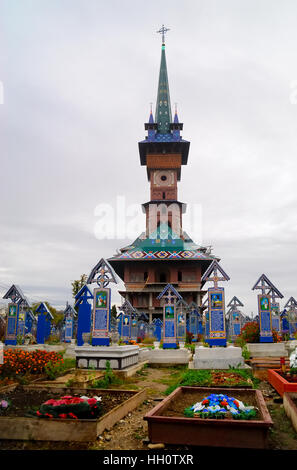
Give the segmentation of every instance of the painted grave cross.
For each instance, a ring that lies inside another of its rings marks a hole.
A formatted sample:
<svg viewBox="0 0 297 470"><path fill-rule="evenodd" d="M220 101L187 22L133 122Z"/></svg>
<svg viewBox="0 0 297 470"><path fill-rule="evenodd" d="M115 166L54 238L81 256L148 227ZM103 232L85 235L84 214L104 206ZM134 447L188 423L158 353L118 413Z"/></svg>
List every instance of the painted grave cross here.
<svg viewBox="0 0 297 470"><path fill-rule="evenodd" d="M276 288L270 288L272 289L268 292L271 296L271 304L272 324L272 329L278 331L276 332L281 332L280 310L280 305L277 301L277 299L283 298L283 295L277 290L274 289Z"/></svg>
<svg viewBox="0 0 297 470"><path fill-rule="evenodd" d="M117 283L115 272L108 262L102 258L93 269L88 277L87 284L97 283L98 287L93 290L93 304L92 327L92 345L97 346L109 346L110 342L109 333L110 329L111 289L108 287L110 283Z"/></svg>
<svg viewBox="0 0 297 470"><path fill-rule="evenodd" d="M122 312L120 319L121 323L121 338L124 342L128 342L131 338L131 333L132 319L134 319L137 313L135 308L132 305L129 300L126 299L122 305L119 310Z"/></svg>
<svg viewBox="0 0 297 470"><path fill-rule="evenodd" d="M202 323L198 305L193 301L188 305L189 312L187 324L187 328L189 332L193 335L193 341L197 341L198 334L203 334Z"/></svg>
<svg viewBox="0 0 297 470"><path fill-rule="evenodd" d="M284 307L287 311L287 318L289 326L289 329L290 339L293 340L295 339L294 334L297 330L297 302L294 297L290 297L290 298L287 302Z"/></svg>
<svg viewBox="0 0 297 470"><path fill-rule="evenodd" d="M201 279L203 282L213 282L213 287L208 289L208 301L209 323L209 335L207 341L210 346L226 346L226 340L227 342L226 334L225 311L225 295L224 288L218 286L219 281L227 281L231 279L229 277L215 259L213 262L205 272Z"/></svg>
<svg viewBox="0 0 297 470"><path fill-rule="evenodd" d="M176 302L177 327L177 340L180 341L185 341L186 337L186 328L187 314L189 310L189 307L187 303L182 299L181 299Z"/></svg>
<svg viewBox="0 0 297 470"><path fill-rule="evenodd" d="M253 290L261 290L261 294L258 294L258 307L259 317L260 337L260 341L265 343L269 342L273 342L272 327L272 305L271 291L280 298L283 297L279 290L275 287L265 274L262 274L257 281L252 289Z"/></svg>
<svg viewBox="0 0 297 470"><path fill-rule="evenodd" d="M76 311L74 310L72 306L68 304L68 302L67 301L66 307L64 311L64 341L68 343L72 340L74 332L75 327L75 323L77 315Z"/></svg>
<svg viewBox="0 0 297 470"><path fill-rule="evenodd" d="M12 301L8 305L8 312L6 324L6 328L5 345L17 345L17 338L19 322L21 319L21 325L23 321L22 319L22 315L19 319L20 311L20 305L22 301L27 301L23 293L20 288L16 285L12 285L3 297L5 299L9 299ZM24 323L25 325L25 318Z"/></svg>
<svg viewBox="0 0 297 470"><path fill-rule="evenodd" d="M156 299L164 301L163 302L163 349L177 348L177 333L176 329L177 325L176 312L176 303L177 299L182 301L182 296L178 292L171 284L167 284L167 285L159 295Z"/></svg>
<svg viewBox="0 0 297 470"><path fill-rule="evenodd" d="M37 308L36 311L37 316L38 314L37 329L36 336L36 340L38 344L44 344L45 340L47 340L50 334L51 328L51 322L53 319L53 317L47 306L44 302L41 302Z"/></svg>
<svg viewBox="0 0 297 470"><path fill-rule="evenodd" d="M19 301L19 314L17 330L17 334L24 338L24 337L26 333L26 324L27 316L29 316L28 311L30 307L30 306L29 302L26 297Z"/></svg>
<svg viewBox="0 0 297 470"><path fill-rule="evenodd" d="M244 306L242 302L241 302L235 295L228 304L227 307L230 307L229 312L228 310L229 316L229 336L230 334L232 340L235 341L238 336L240 335L243 322L243 318L241 312L238 308Z"/></svg>
<svg viewBox="0 0 297 470"><path fill-rule="evenodd" d="M77 346L83 346L84 342L82 334L86 333L87 335L91 330L91 305L88 301L95 299L92 293L86 284L85 284L75 296L75 307L78 311L77 330Z"/></svg>

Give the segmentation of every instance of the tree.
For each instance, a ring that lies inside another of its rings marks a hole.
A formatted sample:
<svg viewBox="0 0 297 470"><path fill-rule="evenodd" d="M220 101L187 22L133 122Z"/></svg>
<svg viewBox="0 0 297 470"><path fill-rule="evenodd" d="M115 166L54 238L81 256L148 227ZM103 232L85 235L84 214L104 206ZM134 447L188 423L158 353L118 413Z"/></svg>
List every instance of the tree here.
<svg viewBox="0 0 297 470"><path fill-rule="evenodd" d="M57 327L61 325L63 321L64 317L64 315L63 311L58 310L52 306L46 301L43 302L46 305L50 312L53 316L53 324L57 326ZM36 310L40 304L41 302L37 302L39 303L33 303L32 306L32 311L35 316L36 314Z"/></svg>
<svg viewBox="0 0 297 470"><path fill-rule="evenodd" d="M76 295L80 290L86 283L87 279L87 275L86 274L82 274L79 280L73 280L75 281L71 282L72 288L72 292L74 299Z"/></svg>
<svg viewBox="0 0 297 470"><path fill-rule="evenodd" d="M111 309L111 317L115 319L117 318L117 310L116 305L113 305Z"/></svg>

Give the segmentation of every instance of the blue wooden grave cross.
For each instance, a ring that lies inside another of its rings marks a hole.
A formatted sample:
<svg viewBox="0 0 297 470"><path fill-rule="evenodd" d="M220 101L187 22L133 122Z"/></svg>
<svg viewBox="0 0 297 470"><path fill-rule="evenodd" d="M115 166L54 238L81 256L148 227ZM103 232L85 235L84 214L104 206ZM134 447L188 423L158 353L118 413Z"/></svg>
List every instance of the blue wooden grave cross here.
<svg viewBox="0 0 297 470"><path fill-rule="evenodd" d="M8 312L6 324L6 328L5 345L17 345L17 338L19 323L20 321L21 330L22 332L25 324L25 315L23 312L19 319L20 310L20 306L22 302L27 302L27 300L19 286L13 284L2 298L6 299L10 299L11 301L8 305Z"/></svg>
<svg viewBox="0 0 297 470"><path fill-rule="evenodd" d="M75 307L78 311L77 330L77 346L83 346L84 342L82 335L84 333L91 333L91 305L88 300L93 300L93 295L86 283L78 292L75 297Z"/></svg>
<svg viewBox="0 0 297 470"><path fill-rule="evenodd" d="M93 299L92 322L92 345L97 346L109 346L110 342L109 334L110 330L111 302L111 289L107 286L111 283L117 283L117 276L110 264L103 257L92 270L87 280L87 284L97 283L98 287L93 290Z"/></svg>
<svg viewBox="0 0 297 470"><path fill-rule="evenodd" d="M271 305L272 303L271 292L274 292L280 298L284 297L280 292L272 283L265 274L262 274L257 281L252 289L253 290L261 290L261 294L258 295L258 310L259 316L260 338L260 342L267 343L273 342L272 327L272 314Z"/></svg>
<svg viewBox="0 0 297 470"><path fill-rule="evenodd" d="M182 300L182 296L178 292L171 284L167 284L163 290L158 296L157 299L161 300L163 304L163 349L168 349L177 348L177 333L176 302L178 300Z"/></svg>
<svg viewBox="0 0 297 470"><path fill-rule="evenodd" d="M45 342L48 338L50 334L51 330L51 321L53 320L53 316L44 302L41 302L35 311L38 316L37 326L36 339L37 343L40 344L44 344Z"/></svg>
<svg viewBox="0 0 297 470"><path fill-rule="evenodd" d="M227 341L225 317L225 293L224 288L218 286L218 281L229 281L230 279L223 269L215 259L200 279L204 282L213 282L213 287L208 289L208 304L209 326L209 333L206 342L208 342L210 346L226 346ZM222 275L220 277L218 273Z"/></svg>

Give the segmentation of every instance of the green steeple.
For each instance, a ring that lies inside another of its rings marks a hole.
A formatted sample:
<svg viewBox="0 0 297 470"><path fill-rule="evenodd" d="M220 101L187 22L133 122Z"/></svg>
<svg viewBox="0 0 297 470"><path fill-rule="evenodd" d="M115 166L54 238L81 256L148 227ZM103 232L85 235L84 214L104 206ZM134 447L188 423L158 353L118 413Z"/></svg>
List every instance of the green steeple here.
<svg viewBox="0 0 297 470"><path fill-rule="evenodd" d="M165 42L162 43L161 60L160 71L159 76L158 93L157 97L156 110L155 121L158 126L158 133L162 134L166 134L170 132L170 124L172 121L171 108L169 88L167 69L166 61L165 48Z"/></svg>

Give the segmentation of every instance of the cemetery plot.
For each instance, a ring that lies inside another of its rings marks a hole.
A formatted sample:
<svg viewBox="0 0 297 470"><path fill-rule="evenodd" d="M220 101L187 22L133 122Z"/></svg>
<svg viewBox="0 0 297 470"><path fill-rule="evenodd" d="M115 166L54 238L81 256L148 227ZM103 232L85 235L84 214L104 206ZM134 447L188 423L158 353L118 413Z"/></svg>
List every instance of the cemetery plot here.
<svg viewBox="0 0 297 470"><path fill-rule="evenodd" d="M268 380L269 382L282 397L285 392L297 392L297 378L296 374L284 373L280 370L276 370L270 369L268 371Z"/></svg>
<svg viewBox="0 0 297 470"><path fill-rule="evenodd" d="M149 437L152 443L162 442L170 444L223 447L260 448L265 448L267 444L267 436L269 428L273 424L265 403L262 393L258 390L236 389L228 389L228 396L239 399L249 406L256 407L257 411L256 417L251 419L234 419L227 417L223 419L190 418L184 416L184 410L210 394L225 394L227 389L211 388L179 387L144 417L148 423Z"/></svg>
<svg viewBox="0 0 297 470"><path fill-rule="evenodd" d="M106 429L111 429L113 425L145 400L145 391L117 390L88 389L66 388L62 389L50 388L39 389L19 386L12 391L1 394L0 402L10 403L8 407L1 407L0 418L0 439L64 441L93 441ZM37 412L43 404L49 400L56 400L69 396L78 398L83 396L100 398L100 412L98 417L94 419L77 419L75 413L57 418L49 417L31 417L38 416Z"/></svg>
<svg viewBox="0 0 297 470"><path fill-rule="evenodd" d="M296 432L297 432L297 393L289 393L285 392L283 396L283 400L284 408L288 417L289 417Z"/></svg>

